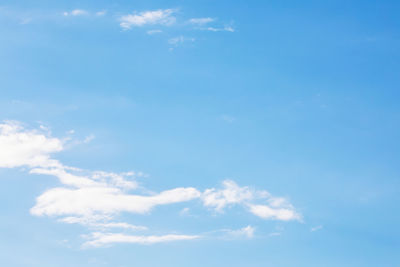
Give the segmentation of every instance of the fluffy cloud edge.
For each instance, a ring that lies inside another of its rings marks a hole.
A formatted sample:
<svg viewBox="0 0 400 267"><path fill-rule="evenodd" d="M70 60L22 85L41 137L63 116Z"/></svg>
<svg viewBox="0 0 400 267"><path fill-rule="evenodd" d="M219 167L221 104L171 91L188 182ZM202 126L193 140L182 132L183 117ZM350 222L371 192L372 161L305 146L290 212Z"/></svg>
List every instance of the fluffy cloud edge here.
<svg viewBox="0 0 400 267"><path fill-rule="evenodd" d="M191 201L196 199L202 202L203 206L221 214L233 206L240 206L244 208L250 213L260 218L268 220L290 221L294 220L301 221L302 217L286 198L274 197L267 191L256 190L247 186L240 186L232 180L224 180L220 188L209 188L202 192L192 187L180 187L145 195L131 193L130 190L136 190L138 186L136 181L126 177L135 177L137 173L129 172L120 174L101 171L88 171L73 167L66 166L50 156L65 149L64 140L50 136L50 132L43 127L37 130L26 129L22 124L14 121L7 121L0 124L0 147L5 148L0 151L0 167L7 168L28 167L30 174L50 175L58 178L62 186L50 189L38 196L35 204L30 211L32 215L53 217L64 223L76 223L98 231L86 244L94 246L112 243L130 243L147 244L181 240L196 239L200 236L173 235L147 236L139 235L111 234L107 231L111 229L122 229L132 231L148 230L146 226L138 226L123 222L114 221L115 217L122 212L141 214L149 213L157 206ZM249 238L253 238L255 227L248 226L237 230L230 231L230 236L243 236Z"/></svg>
<svg viewBox="0 0 400 267"><path fill-rule="evenodd" d="M126 30L132 29L130 28L134 27L141 27L147 25L158 25L169 26L175 23L177 19L172 15L176 12L174 9L157 9L159 10L145 11L121 16L119 19L120 23L120 27Z"/></svg>

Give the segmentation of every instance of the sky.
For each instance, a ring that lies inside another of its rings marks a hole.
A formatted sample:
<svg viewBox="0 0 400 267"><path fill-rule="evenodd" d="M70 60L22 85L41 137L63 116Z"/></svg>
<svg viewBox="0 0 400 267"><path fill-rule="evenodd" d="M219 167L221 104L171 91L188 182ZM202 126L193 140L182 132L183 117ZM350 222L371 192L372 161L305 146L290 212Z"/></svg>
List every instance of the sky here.
<svg viewBox="0 0 400 267"><path fill-rule="evenodd" d="M400 80L400 2L387 0L379 1L232 1L156 1L52 1L0 0L0 266L66 267L97 266L135 267L140 266L272 266L400 266L400 162L400 107L398 103Z"/></svg>

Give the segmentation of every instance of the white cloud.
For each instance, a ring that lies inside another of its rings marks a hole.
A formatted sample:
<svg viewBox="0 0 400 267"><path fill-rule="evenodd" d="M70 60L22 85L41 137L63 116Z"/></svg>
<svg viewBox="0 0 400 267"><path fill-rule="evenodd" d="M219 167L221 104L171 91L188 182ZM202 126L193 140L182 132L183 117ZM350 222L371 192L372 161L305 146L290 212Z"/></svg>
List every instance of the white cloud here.
<svg viewBox="0 0 400 267"><path fill-rule="evenodd" d="M175 23L176 19L173 15L174 11L173 9L160 9L158 10L141 12L137 14L133 14L125 15L120 17L120 26L125 29L130 29L133 27L138 27L146 25L171 25Z"/></svg>
<svg viewBox="0 0 400 267"><path fill-rule="evenodd" d="M92 134L86 137L85 138L83 141L83 143L88 143L95 139L95 136Z"/></svg>
<svg viewBox="0 0 400 267"><path fill-rule="evenodd" d="M227 26L223 28L225 31L231 32L235 32L235 29L234 28L230 26Z"/></svg>
<svg viewBox="0 0 400 267"><path fill-rule="evenodd" d="M173 45L177 45L179 43L183 43L184 41L184 37L182 36L177 36L179 37L175 37L168 40L168 43Z"/></svg>
<svg viewBox="0 0 400 267"><path fill-rule="evenodd" d="M50 154L63 150L63 145L62 141L56 138L52 138L45 135L34 130L25 130L18 122L7 122L0 125L0 167L4 167L9 168L25 166L34 167L53 167L60 166L59 162L50 158Z"/></svg>
<svg viewBox="0 0 400 267"><path fill-rule="evenodd" d="M215 208L216 211L222 211L226 206L234 204L238 204L253 199L253 194L248 187L239 187L234 181L230 180L226 180L222 183L224 188L219 190L214 188L210 189L207 189L204 193L202 197L203 203L205 206Z"/></svg>
<svg viewBox="0 0 400 267"><path fill-rule="evenodd" d="M76 10L72 10L71 12L64 12L63 15L66 16L77 16L88 15L88 12L86 10L78 9L74 9Z"/></svg>
<svg viewBox="0 0 400 267"><path fill-rule="evenodd" d="M268 235L270 236L280 236L283 234L280 232L273 232Z"/></svg>
<svg viewBox="0 0 400 267"><path fill-rule="evenodd" d="M63 168L61 167L57 167L59 168L35 168L30 171L30 173L35 174L49 175L58 177L61 183L65 185L73 186L78 188L85 187L101 186L102 184L92 180L86 177L82 176L75 175L68 172Z"/></svg>
<svg viewBox="0 0 400 267"><path fill-rule="evenodd" d="M65 166L56 160L50 158L51 153L63 151L63 142L59 139L48 136L36 130L26 130L18 122L7 122L0 125L0 166L9 168L27 166L31 168L30 173L35 174L56 176L62 184L69 187L61 187L50 189L38 197L36 205L31 209L31 213L38 216L44 215L53 216L76 216L94 220L103 216L117 214L121 212L145 213L150 211L155 206L187 201L200 197L201 193L193 188L177 188L152 195L132 195L124 191L138 187L136 181L127 180L126 177L135 176L137 173L131 172L119 174L101 171L86 171L76 168Z"/></svg>
<svg viewBox="0 0 400 267"><path fill-rule="evenodd" d="M244 237L249 238L249 239L254 237L255 228L249 225L248 226L241 228L241 229L229 231L229 234L233 237Z"/></svg>
<svg viewBox="0 0 400 267"><path fill-rule="evenodd" d="M123 222L97 222L98 219L102 220L103 218L107 219L107 217L90 218L80 217L66 217L59 220L61 222L72 224L79 224L87 226L91 228L95 228L105 230L114 228L118 228L132 230L138 231L139 230L147 230L148 228L144 226L138 226Z"/></svg>
<svg viewBox="0 0 400 267"><path fill-rule="evenodd" d="M193 18L189 20L190 23L199 25L203 25L214 21L215 19L208 17L204 17L206 18Z"/></svg>
<svg viewBox="0 0 400 267"><path fill-rule="evenodd" d="M318 231L323 229L323 226L322 225L318 225L318 226L313 227L309 230L312 232Z"/></svg>
<svg viewBox="0 0 400 267"><path fill-rule="evenodd" d="M168 41L169 44L176 46L185 42L194 42L195 40L195 38L190 38L182 36L176 36L178 37L170 38Z"/></svg>
<svg viewBox="0 0 400 267"><path fill-rule="evenodd" d="M299 214L297 214L293 208L273 208L267 205L259 205L249 204L250 212L259 217L260 217L264 219L272 219L285 221L294 220L300 220L301 218Z"/></svg>
<svg viewBox="0 0 400 267"><path fill-rule="evenodd" d="M96 16L103 16L108 12L105 10L100 11L96 12Z"/></svg>
<svg viewBox="0 0 400 267"><path fill-rule="evenodd" d="M57 217L59 221L66 223L77 223L103 232L109 229L121 228L127 230L143 230L147 227L134 225L124 222L114 222L115 217L123 212L139 214L149 213L155 206L186 202L197 199L202 201L203 205L220 213L226 208L238 204L260 218L286 221L293 220L301 220L301 216L286 198L272 196L266 191L258 191L246 186L242 187L231 180L225 180L222 184L222 189L210 188L201 193L198 189L191 187L181 187L150 194L134 194L130 191L138 188L138 184L134 178L144 174L134 172L118 173L99 171L90 171L64 165L50 156L65 149L64 141L50 136L50 132L47 127L42 127L38 130L30 130L23 127L20 123L14 122L0 123L0 168L28 167L31 174L50 175L58 178L62 186L45 191L36 199L36 203L29 212L36 216L44 216ZM86 243L92 246L99 246L111 243L119 243L123 242L145 244L197 238L199 236L172 235L150 236L128 236L117 234L106 234L98 233L94 239ZM231 231L231 235L239 235L251 238L254 234L254 227L248 226L238 230ZM181 214L188 214L189 208L182 210Z"/></svg>
<svg viewBox="0 0 400 267"><path fill-rule="evenodd" d="M118 174L116 173L100 171L93 171L95 172L91 172L91 174L90 178L96 181L99 181L103 183L107 183L108 186L116 187L124 189L134 189L138 187L137 181L127 180L124 178L131 177L142 176L143 174L139 172L140 173L130 172L126 172Z"/></svg>
<svg viewBox="0 0 400 267"><path fill-rule="evenodd" d="M69 215L88 217L95 215L110 215L117 214L121 212L128 212L141 214L149 212L152 208L158 205L164 205L188 201L200 197L200 192L193 188L177 188L165 191L155 195L149 196L127 194L117 188L109 187L88 187L76 189L58 188L50 189L37 198L37 203L31 210L32 214L38 216L62 216Z"/></svg>
<svg viewBox="0 0 400 267"><path fill-rule="evenodd" d="M216 32L226 31L231 32L235 32L234 28L230 26L226 26L222 28L209 27L201 29L204 30Z"/></svg>
<svg viewBox="0 0 400 267"><path fill-rule="evenodd" d="M140 226L134 225L128 223L120 222L112 222L110 223L98 223L93 225L93 226L101 228L108 228L106 229L113 228L119 228L135 230L147 230L148 228L144 226Z"/></svg>
<svg viewBox="0 0 400 267"><path fill-rule="evenodd" d="M138 185L136 181L125 179L128 177L134 177L138 175L134 172L130 172L118 174L116 173L100 171L95 171L91 172L82 170L77 168L65 166L59 163L58 166L46 168L34 168L30 170L30 173L35 174L49 175L54 176L58 178L62 184L78 188L87 187L114 187L124 189L135 189Z"/></svg>
<svg viewBox="0 0 400 267"><path fill-rule="evenodd" d="M63 15L67 17L68 16L81 16L94 15L98 17L99 17L103 16L107 14L107 11L105 10L103 10L95 12L90 12L86 10L80 9L76 9L69 12L65 11L64 13L63 11Z"/></svg>
<svg viewBox="0 0 400 267"><path fill-rule="evenodd" d="M178 213L182 216L184 216L189 214L190 212L190 208L186 207L184 208Z"/></svg>
<svg viewBox="0 0 400 267"><path fill-rule="evenodd" d="M83 247L100 247L109 245L117 243L132 243L148 245L158 243L162 243L176 241L189 240L193 240L201 237L197 235L176 235L178 234L160 235L161 236L153 235L145 236L129 235L118 233L107 233L95 232L89 237L91 240L84 243Z"/></svg>
<svg viewBox="0 0 400 267"><path fill-rule="evenodd" d="M150 30L146 32L148 33L146 34L152 35L157 34L162 32L162 30Z"/></svg>
<svg viewBox="0 0 400 267"><path fill-rule="evenodd" d="M285 221L294 220L301 220L301 215L296 212L294 208L287 199L283 198L272 197L267 191L259 191L253 190L248 187L239 187L234 181L228 180L223 181L223 189L208 189L203 193L202 198L203 204L207 207L214 208L217 212L221 212L226 207L233 205L241 205L248 209L253 214L264 219L272 219ZM266 204L256 204L261 200L268 203Z"/></svg>
<svg viewBox="0 0 400 267"><path fill-rule="evenodd" d="M63 142L59 139L48 136L35 130L26 130L19 124L15 122L8 122L0 125L0 166L9 168L27 166L31 168L30 173L34 174L49 175L57 177L61 183L72 188L61 187L50 189L37 198L37 203L30 211L35 215L68 215L88 217L97 215L114 214L124 211L138 213L148 212L155 206L187 201L199 197L201 193L193 188L177 188L159 193L151 196L129 195L122 190L135 189L138 184L134 181L126 180L126 177L137 175L132 172L119 174L101 171L86 171L71 167L65 166L56 160L50 158L50 154L63 151Z"/></svg>
<svg viewBox="0 0 400 267"><path fill-rule="evenodd" d="M137 182L124 179L130 176L136 176L136 173L132 172L118 174L109 172L99 171L90 172L81 170L77 168L65 166L58 161L49 156L64 149L64 142L58 138L54 138L42 132L47 128L41 127L42 131L25 129L20 123L14 122L6 122L0 125L0 167L10 168L27 166L31 168L30 173L37 174L51 175L57 177L62 184L79 188L84 187L114 187L126 189L132 189L137 187Z"/></svg>

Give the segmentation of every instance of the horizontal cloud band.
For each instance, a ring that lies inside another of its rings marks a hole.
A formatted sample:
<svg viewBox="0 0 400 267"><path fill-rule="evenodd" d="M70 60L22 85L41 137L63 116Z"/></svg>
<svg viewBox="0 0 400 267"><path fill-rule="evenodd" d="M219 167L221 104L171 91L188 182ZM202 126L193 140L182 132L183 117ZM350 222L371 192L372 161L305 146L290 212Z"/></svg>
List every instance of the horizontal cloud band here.
<svg viewBox="0 0 400 267"><path fill-rule="evenodd" d="M31 214L38 216L57 216L61 222L76 223L99 229L121 228L128 229L144 229L122 222L112 222L113 218L121 212L140 214L148 213L157 206L185 202L197 199L201 201L204 206L217 212L222 213L225 209L234 205L240 205L254 215L264 219L271 219L284 221L301 220L301 216L287 199L272 196L269 192L256 190L246 186L242 187L231 180L225 180L222 184L222 188L210 188L202 192L194 187L176 188L152 194L145 195L133 194L129 191L137 189L137 183L134 179L137 174L133 172L119 174L100 171L87 171L74 167L66 166L51 157L52 154L63 150L65 141L61 139L52 137L43 130L29 130L25 128L19 122L6 122L0 125L0 168L29 167L32 174L50 175L57 177L63 186L47 190L37 198L36 203L31 209ZM142 237L132 236L123 240L132 243L147 243L162 242L168 240L192 239L193 236L167 235L163 236ZM97 234L96 243L91 245L101 244L104 239L120 240L118 235L101 235Z"/></svg>

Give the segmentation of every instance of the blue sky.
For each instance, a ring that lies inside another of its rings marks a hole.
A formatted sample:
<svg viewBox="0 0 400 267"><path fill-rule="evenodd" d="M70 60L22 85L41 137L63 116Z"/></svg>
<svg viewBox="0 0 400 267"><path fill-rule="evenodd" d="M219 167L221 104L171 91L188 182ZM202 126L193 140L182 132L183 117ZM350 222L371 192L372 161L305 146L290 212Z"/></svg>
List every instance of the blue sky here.
<svg viewBox="0 0 400 267"><path fill-rule="evenodd" d="M400 266L399 164L400 110L399 103L400 26L398 1L104 1L4 1L0 2L0 132L0 266L11 266L269 266Z"/></svg>

